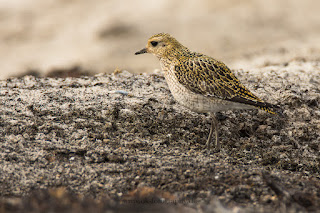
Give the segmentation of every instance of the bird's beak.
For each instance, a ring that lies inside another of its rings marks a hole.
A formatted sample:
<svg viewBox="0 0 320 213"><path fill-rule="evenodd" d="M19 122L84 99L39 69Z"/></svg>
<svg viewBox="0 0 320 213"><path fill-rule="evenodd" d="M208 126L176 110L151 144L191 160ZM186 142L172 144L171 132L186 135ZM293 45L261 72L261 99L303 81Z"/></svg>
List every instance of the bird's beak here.
<svg viewBox="0 0 320 213"><path fill-rule="evenodd" d="M147 53L147 48L144 48L139 51L135 53L135 55Z"/></svg>

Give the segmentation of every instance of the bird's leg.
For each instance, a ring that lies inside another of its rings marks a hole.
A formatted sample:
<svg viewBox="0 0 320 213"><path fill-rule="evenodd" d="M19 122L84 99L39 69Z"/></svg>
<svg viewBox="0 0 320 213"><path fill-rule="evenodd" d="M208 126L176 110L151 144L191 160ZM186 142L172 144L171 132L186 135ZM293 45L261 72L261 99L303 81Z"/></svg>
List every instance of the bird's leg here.
<svg viewBox="0 0 320 213"><path fill-rule="evenodd" d="M210 144L212 140L213 131L215 131L215 147L218 152L220 149L219 137L218 132L218 122L216 118L215 114L212 113L211 116L212 120L211 127L207 142L206 143L207 149L210 149Z"/></svg>
<svg viewBox="0 0 320 213"><path fill-rule="evenodd" d="M215 130L215 147L217 151L220 151L220 143L219 139L218 126L219 125L218 120L217 120L215 115L214 114L212 121L213 124L214 122Z"/></svg>

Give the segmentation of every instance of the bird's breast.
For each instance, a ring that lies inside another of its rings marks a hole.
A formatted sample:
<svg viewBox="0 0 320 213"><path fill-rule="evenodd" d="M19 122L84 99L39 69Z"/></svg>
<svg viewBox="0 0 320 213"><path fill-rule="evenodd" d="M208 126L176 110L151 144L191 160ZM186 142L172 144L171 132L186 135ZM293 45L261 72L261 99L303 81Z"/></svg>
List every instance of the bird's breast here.
<svg viewBox="0 0 320 213"><path fill-rule="evenodd" d="M181 105L193 111L202 113L205 112L213 112L217 110L220 111L216 106L215 102L216 103L220 102L220 100L214 101L216 99L206 97L200 94L197 94L193 92L179 82L177 77L176 76L174 71L174 66L169 69L164 70L165 80L166 78L167 83L172 94L176 101Z"/></svg>

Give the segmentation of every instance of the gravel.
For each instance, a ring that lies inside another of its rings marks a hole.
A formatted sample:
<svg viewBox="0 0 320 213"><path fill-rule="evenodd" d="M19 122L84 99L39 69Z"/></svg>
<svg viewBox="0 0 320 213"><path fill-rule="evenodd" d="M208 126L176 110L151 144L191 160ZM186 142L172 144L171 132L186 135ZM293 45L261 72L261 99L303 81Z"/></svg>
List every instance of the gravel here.
<svg viewBox="0 0 320 213"><path fill-rule="evenodd" d="M283 212L287 211L296 212L315 211L320 208L320 112L319 108L320 96L320 61L293 60L286 63L248 70L238 70L234 71L239 78L247 87L264 100L280 106L283 110L283 116L271 115L259 110L228 111L219 114L220 134L222 149L219 153L205 149L205 144L210 128L210 120L207 114L194 113L178 105L171 95L163 76L159 73L149 74L132 74L126 71L75 78L43 78L28 76L0 81L0 208L6 212L24 211L29 212L88 212L92 210L118 212L136 211L197 212L268 212L272 211Z"/></svg>

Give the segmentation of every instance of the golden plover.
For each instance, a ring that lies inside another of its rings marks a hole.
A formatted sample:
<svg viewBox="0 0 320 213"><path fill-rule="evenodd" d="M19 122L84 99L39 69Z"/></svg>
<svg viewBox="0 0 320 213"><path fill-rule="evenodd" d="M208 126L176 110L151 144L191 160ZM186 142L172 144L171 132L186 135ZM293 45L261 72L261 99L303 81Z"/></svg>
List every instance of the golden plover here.
<svg viewBox="0 0 320 213"><path fill-rule="evenodd" d="M193 111L201 113L210 113L212 118L211 128L206 145L209 150L214 130L215 132L215 147L218 151L220 148L218 133L218 124L214 113L222 111L237 109L248 109L259 108L272 114L276 114L273 108L278 107L269 103L263 101L253 94L244 86L240 82L227 66L223 63L203 54L190 51L189 49L178 42L175 38L168 34L164 33L160 33L150 37L145 48L135 53L136 55L146 53L151 53L159 58L161 67L170 90L173 96L179 104Z"/></svg>

